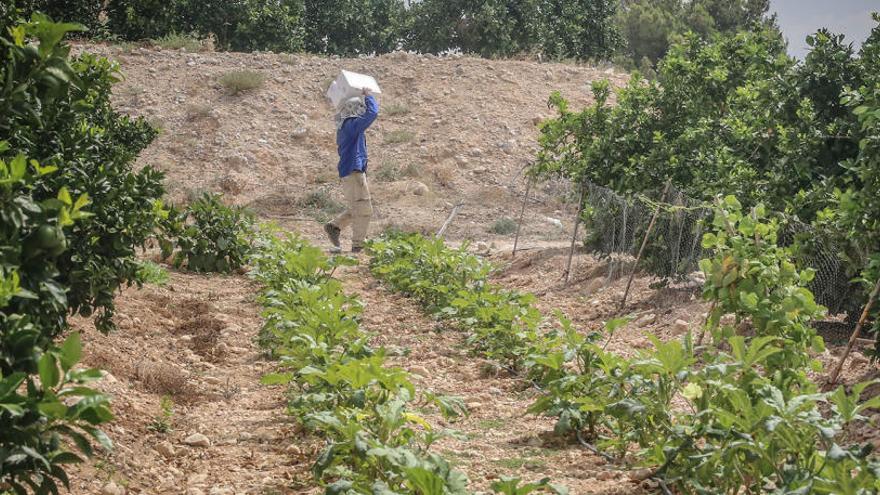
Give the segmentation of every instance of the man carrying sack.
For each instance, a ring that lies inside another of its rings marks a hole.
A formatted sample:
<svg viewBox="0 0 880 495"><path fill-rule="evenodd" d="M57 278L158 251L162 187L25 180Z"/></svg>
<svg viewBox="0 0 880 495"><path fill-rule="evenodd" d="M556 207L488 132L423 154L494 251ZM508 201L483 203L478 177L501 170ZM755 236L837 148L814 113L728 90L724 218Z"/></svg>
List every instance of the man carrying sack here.
<svg viewBox="0 0 880 495"><path fill-rule="evenodd" d="M368 159L365 132L378 117L379 109L378 102L369 89L364 89L361 96L347 99L341 103L335 116L337 131L337 144L339 157L338 172L342 181L347 210L338 217L325 225L324 229L333 245L334 252L341 252L340 233L350 225L352 229L352 253L362 252L364 240L367 236L373 211L367 180Z"/></svg>

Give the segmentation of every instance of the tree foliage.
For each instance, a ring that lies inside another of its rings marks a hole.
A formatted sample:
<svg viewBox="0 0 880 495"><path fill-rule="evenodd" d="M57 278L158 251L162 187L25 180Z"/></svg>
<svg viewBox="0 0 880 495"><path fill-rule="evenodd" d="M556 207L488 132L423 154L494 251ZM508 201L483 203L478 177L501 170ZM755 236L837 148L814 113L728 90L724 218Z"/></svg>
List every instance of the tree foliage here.
<svg viewBox="0 0 880 495"><path fill-rule="evenodd" d="M318 0L305 0L304 24L306 49L313 53L345 55L387 53L397 48L403 36L403 30L406 24L407 12L403 0L347 0L335 2L326 2Z"/></svg>
<svg viewBox="0 0 880 495"><path fill-rule="evenodd" d="M157 200L163 193L159 175L148 167L134 173L131 162L156 134L145 122L120 116L109 105L110 86L117 81L115 64L88 54L73 59L62 39L67 33L81 29L79 25L50 23L45 16L35 14L30 22L12 27L0 45L0 79L7 81L0 90L0 278L0 483L26 494L25 485L40 493L53 493L68 482L62 466L80 459L68 449L72 444L85 456L93 452L88 436L109 448L109 439L95 427L111 418L106 397L82 385L101 377L100 371L75 368L81 356L80 336L72 333L60 346L55 343L72 311L88 316L97 311L99 328L109 328L113 310L113 296L120 286L136 280L135 248L141 245L155 228Z"/></svg>
<svg viewBox="0 0 880 495"><path fill-rule="evenodd" d="M486 57L507 56L525 52L540 53L550 58L607 59L619 46L620 38L613 21L617 3L609 0L528 0L479 2L472 0L426 0L415 5L412 12L413 20L406 46L417 51L436 53L457 49L467 53L475 53Z"/></svg>
<svg viewBox="0 0 880 495"><path fill-rule="evenodd" d="M855 277L877 263L878 244L876 214L877 148L875 140L880 28L876 28L858 54L844 38L822 29L807 39L812 50L801 64L785 55L785 46L775 31L764 29L732 35L714 35L709 41L694 33L685 35L658 64L657 77L649 82L634 76L629 85L617 92L617 106L609 105L610 90L606 82L594 84L595 105L582 111L574 110L557 94L550 99L560 116L543 124L538 173L560 173L576 180L586 179L625 194L653 192L667 180L695 200L710 201L716 194L736 194L748 207L760 203L804 222L816 223L835 239L850 276Z"/></svg>
<svg viewBox="0 0 880 495"><path fill-rule="evenodd" d="M759 25L774 26L774 19L766 17L769 7L769 0L697 0L693 1L675 0L624 0L618 14L617 20L627 44L626 52L635 64L646 58L652 62L656 62L665 55L673 40L689 31L705 37L720 33L730 34L743 30L747 30Z"/></svg>

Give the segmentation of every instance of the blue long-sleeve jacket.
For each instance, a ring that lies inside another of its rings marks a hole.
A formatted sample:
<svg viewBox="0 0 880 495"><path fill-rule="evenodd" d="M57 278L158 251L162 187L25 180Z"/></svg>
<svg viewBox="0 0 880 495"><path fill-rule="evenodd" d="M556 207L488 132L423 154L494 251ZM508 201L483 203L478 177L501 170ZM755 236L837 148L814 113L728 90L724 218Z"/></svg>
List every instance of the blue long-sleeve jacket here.
<svg viewBox="0 0 880 495"><path fill-rule="evenodd" d="M345 177L356 171L367 172L368 160L365 132L376 119L379 113L379 106L374 96L368 94L365 98L366 111L363 115L347 119L337 132L337 143L340 160L338 166L339 177Z"/></svg>

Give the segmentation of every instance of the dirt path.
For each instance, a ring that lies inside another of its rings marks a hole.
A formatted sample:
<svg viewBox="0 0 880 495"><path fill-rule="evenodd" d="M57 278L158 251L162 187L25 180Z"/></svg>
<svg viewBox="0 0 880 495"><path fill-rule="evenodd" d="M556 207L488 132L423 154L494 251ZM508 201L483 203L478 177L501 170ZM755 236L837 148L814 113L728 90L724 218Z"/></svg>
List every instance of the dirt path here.
<svg viewBox="0 0 880 495"><path fill-rule="evenodd" d="M309 471L316 446L304 445L294 423L286 416L283 389L261 386L260 377L273 369L274 364L264 358L252 340L260 327L259 308L253 301L258 288L245 277L210 277L172 272L167 287L148 286L141 290L129 289L117 298L119 330L107 336L97 333L87 320L74 321L74 327L84 332L87 365L107 370L109 374L99 386L112 396L115 421L106 429L117 447L72 474L71 493L112 495L126 493L163 494L279 494L315 492ZM162 419L162 401L168 395L173 402L173 414ZM171 429L163 432L163 422Z"/></svg>
<svg viewBox="0 0 880 495"><path fill-rule="evenodd" d="M429 416L429 421L438 427L456 430L465 436L461 439L445 439L434 448L467 474L473 490L487 490L492 480L502 476L516 476L528 481L549 477L556 483L569 487L572 494L631 494L642 492L626 480L627 475L607 465L603 459L576 446L563 444L552 436L553 421L524 413L537 392L521 381L496 371L489 363L468 354L462 333L444 328L424 313L416 302L384 289L370 274L364 257L361 266L347 270L340 275L349 293L358 295L366 304L363 325L366 330L376 334L376 343L385 346L391 354L399 354L390 361L410 371L420 389L461 397L472 411L470 417L448 424L440 416Z"/></svg>

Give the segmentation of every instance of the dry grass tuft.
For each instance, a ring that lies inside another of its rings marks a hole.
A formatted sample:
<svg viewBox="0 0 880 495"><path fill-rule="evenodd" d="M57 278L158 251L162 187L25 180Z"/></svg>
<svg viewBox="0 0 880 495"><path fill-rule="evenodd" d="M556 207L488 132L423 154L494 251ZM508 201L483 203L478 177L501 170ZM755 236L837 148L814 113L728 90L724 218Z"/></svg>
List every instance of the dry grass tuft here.
<svg viewBox="0 0 880 495"><path fill-rule="evenodd" d="M396 130L392 131L385 135L385 144L399 144L411 142L415 139L415 135L412 131L406 130Z"/></svg>
<svg viewBox="0 0 880 495"><path fill-rule="evenodd" d="M233 95L237 95L243 92L254 90L262 87L266 80L266 75L260 72L251 70L237 70L228 72L220 77L219 82L225 88Z"/></svg>
<svg viewBox="0 0 880 495"><path fill-rule="evenodd" d="M154 363L144 361L135 366L135 377L141 384L144 389L148 392L157 394L183 398L193 398L196 394L195 389L188 376L180 369L174 366L162 363Z"/></svg>

